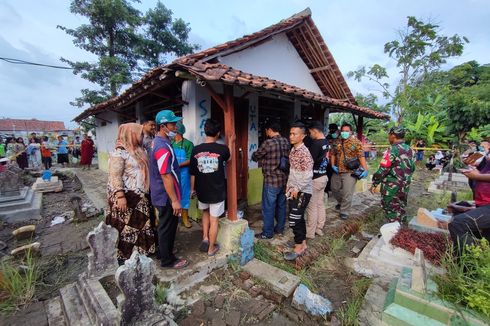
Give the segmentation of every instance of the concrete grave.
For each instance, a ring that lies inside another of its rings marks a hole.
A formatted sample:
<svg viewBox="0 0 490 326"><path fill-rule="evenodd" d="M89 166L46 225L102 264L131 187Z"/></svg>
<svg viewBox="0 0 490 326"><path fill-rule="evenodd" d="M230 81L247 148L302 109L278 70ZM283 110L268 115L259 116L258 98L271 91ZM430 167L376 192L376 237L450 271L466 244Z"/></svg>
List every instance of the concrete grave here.
<svg viewBox="0 0 490 326"><path fill-rule="evenodd" d="M412 218L409 223L409 227L417 231L434 233L435 232L446 233L447 235L448 231L440 228L438 226L438 222L450 222L453 216L444 214L442 209L437 209L433 211L429 211L424 208L419 208L416 217Z"/></svg>
<svg viewBox="0 0 490 326"><path fill-rule="evenodd" d="M471 191L468 184L468 179L464 174L456 173L452 173L451 177L449 177L449 173L443 173L437 179L430 183L428 191L432 193L444 193L448 191Z"/></svg>
<svg viewBox="0 0 490 326"><path fill-rule="evenodd" d="M42 202L42 194L34 192L33 190L27 187L24 187L18 190L18 194L13 194L13 192L8 192L8 195L0 195L0 219L8 223L20 223L25 221L42 219L40 214Z"/></svg>
<svg viewBox="0 0 490 326"><path fill-rule="evenodd" d="M100 222L98 226L92 231L87 234L87 241L90 247L91 252L87 254L88 258L88 275L91 277L99 277L109 273L113 273L118 268L117 253L118 231L113 227L102 222Z"/></svg>
<svg viewBox="0 0 490 326"><path fill-rule="evenodd" d="M153 284L153 279L155 272L154 262L149 258L134 251L129 260L126 260L125 264L119 267L115 275L116 281L123 294L122 298L118 298L118 305L121 316L121 325L151 325L155 324L168 325L169 323L164 315L159 314L156 305L154 295L155 287Z"/></svg>
<svg viewBox="0 0 490 326"><path fill-rule="evenodd" d="M471 311L460 307L455 309L454 305L441 300L432 294L436 289L436 284L429 278L426 279L426 283L427 291L420 291L416 290L419 286L412 283L418 278L413 275L413 269L404 266L398 278L394 278L389 287L386 297L382 314L382 323L388 325L425 325L429 326L434 325L450 325L455 326L464 325L479 326L488 325L490 320L484 318Z"/></svg>
<svg viewBox="0 0 490 326"><path fill-rule="evenodd" d="M244 270L249 273L253 276L258 278L267 283L271 288L275 292L284 296L285 297L289 297L294 291L300 282L300 278L297 276L270 265L257 259L253 259L244 266Z"/></svg>
<svg viewBox="0 0 490 326"><path fill-rule="evenodd" d="M422 293L425 293L427 289L427 275L424 256L423 252L418 248L416 248L415 253L415 261L412 270L412 279L411 286L412 290Z"/></svg>
<svg viewBox="0 0 490 326"><path fill-rule="evenodd" d="M312 293L304 284L300 284L294 292L291 306L299 310L302 310L314 316L325 316L331 313L333 309L331 302L327 299L319 295Z"/></svg>
<svg viewBox="0 0 490 326"><path fill-rule="evenodd" d="M32 185L32 189L35 191L44 193L51 192L61 192L63 189L63 184L61 180L59 180L57 176L51 176L49 180L45 180L41 177L36 179L36 182Z"/></svg>

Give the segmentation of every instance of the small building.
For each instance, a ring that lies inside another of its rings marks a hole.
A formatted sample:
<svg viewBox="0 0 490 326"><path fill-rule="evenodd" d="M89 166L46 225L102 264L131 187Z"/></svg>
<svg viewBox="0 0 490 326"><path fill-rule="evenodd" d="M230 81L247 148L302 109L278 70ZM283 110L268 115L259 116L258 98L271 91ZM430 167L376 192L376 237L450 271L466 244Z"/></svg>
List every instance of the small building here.
<svg viewBox="0 0 490 326"><path fill-rule="evenodd" d="M311 11L307 9L253 34L177 59L169 64L152 69L120 95L86 110L74 119L77 123L91 116L95 116L99 165L101 169L107 170L108 153L113 149L119 125L126 122L137 122L154 117L157 112L163 109L170 109L181 115L187 130L185 137L197 144L202 142L204 121L209 117L223 122L225 139L233 156L228 166L228 184L229 216L235 219L236 203L241 201L251 204L260 203L263 178L259 167L250 158L264 139L263 126L270 118L280 122L284 135L288 135L288 125L298 119L308 120L313 119L323 121L327 126L329 113L342 112L352 113L356 122L358 134L362 134L363 118L389 119L388 115L358 106L334 59L311 17Z"/></svg>
<svg viewBox="0 0 490 326"><path fill-rule="evenodd" d="M9 136L15 135L17 137L29 137L32 132L36 133L38 135L49 134L72 135L73 133L72 131L67 129L62 121L46 121L34 119L16 119L4 118L0 120L0 135Z"/></svg>

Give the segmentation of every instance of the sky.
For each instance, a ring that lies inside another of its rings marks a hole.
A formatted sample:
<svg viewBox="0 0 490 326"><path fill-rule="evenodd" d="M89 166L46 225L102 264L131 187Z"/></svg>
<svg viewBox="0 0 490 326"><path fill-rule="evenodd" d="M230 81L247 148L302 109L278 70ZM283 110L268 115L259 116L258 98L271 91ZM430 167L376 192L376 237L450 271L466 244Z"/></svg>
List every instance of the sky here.
<svg viewBox="0 0 490 326"><path fill-rule="evenodd" d="M490 0L314 0L198 0L162 1L174 13L174 17L184 19L191 27L190 41L198 44L203 49L255 32L303 10L307 7L311 8L313 18L344 76L350 71L364 65L368 66L377 63L387 67L391 73L397 73L394 63L383 51L384 44L396 38L398 30L406 26L406 17L411 16L437 23L444 35L458 34L469 39L462 56L449 60L445 68L475 59L481 64L490 63ZM54 0L0 0L0 56L53 65L66 65L58 60L61 56L74 61L93 61L94 57L89 53L75 47L70 36L57 29L57 25L74 28L84 23L84 19L69 12L70 1ZM88 82L75 75L71 71L23 65L13 65L0 60L0 117L10 118L50 120L62 120L69 128L77 126L71 120L83 110L68 104L80 94L80 89L95 87ZM363 93L376 92L376 87L366 82L358 83L354 80L346 79L353 93ZM142 0L136 7L143 12L155 5L156 0Z"/></svg>

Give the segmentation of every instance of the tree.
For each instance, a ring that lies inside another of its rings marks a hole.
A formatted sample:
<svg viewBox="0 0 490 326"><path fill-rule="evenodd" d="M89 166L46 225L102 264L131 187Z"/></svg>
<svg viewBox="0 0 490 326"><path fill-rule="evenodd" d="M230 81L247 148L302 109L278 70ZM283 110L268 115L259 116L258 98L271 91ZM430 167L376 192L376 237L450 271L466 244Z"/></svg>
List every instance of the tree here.
<svg viewBox="0 0 490 326"><path fill-rule="evenodd" d="M448 97L448 106L446 112L448 129L450 133L457 135L459 144L465 138L466 134L474 128L481 128L482 132L488 130L490 122L490 66L486 65L481 66L476 61L471 61L455 67L447 72L447 80L449 81L450 93Z"/></svg>
<svg viewBox="0 0 490 326"><path fill-rule="evenodd" d="M461 55L463 51L464 43L468 42L467 38L458 35L448 36L439 35L440 30L439 26L428 22L419 21L414 16L408 16L407 25L405 29L398 32L398 39L389 42L384 45L384 52L392 59L396 61L396 66L400 69L398 79L390 85L388 81L390 79L386 68L376 64L368 68L362 67L357 70L348 73L348 77L353 77L359 82L365 78L377 84L384 97L389 100L393 114L396 116L398 124L402 122L406 111L409 107L411 101L410 94L410 88L422 79L426 74L438 70L442 64L444 64L448 58Z"/></svg>
<svg viewBox="0 0 490 326"><path fill-rule="evenodd" d="M118 94L123 85L131 83L141 72L164 62L164 57L168 55L181 55L191 53L197 46L188 44L189 26L180 19L173 20L171 11L166 8L161 2L157 3L155 9L151 9L144 15L131 5L138 0L71 0L70 11L75 14L88 18L88 23L73 29L61 26L57 26L73 37L74 45L93 54L97 57L96 62L79 61L72 61L64 58L60 59L72 67L74 73L91 82L97 84L100 88L95 90L87 89L81 89L82 95L70 103L75 106L81 107L86 104L94 105Z"/></svg>

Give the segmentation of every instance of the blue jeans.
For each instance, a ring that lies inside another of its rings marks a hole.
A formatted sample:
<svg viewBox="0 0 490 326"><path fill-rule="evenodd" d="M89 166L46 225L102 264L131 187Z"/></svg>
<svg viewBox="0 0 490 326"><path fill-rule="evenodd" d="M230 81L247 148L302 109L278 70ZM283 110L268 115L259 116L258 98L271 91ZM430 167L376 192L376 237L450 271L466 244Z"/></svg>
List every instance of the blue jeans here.
<svg viewBox="0 0 490 326"><path fill-rule="evenodd" d="M422 161L424 157L424 152L422 151L417 151L416 154L416 160L418 161Z"/></svg>
<svg viewBox="0 0 490 326"><path fill-rule="evenodd" d="M285 191L284 187L274 187L264 184L263 188L262 199L263 230L262 232L264 236L271 237L274 235L274 232L278 233L282 233L284 231L286 219L286 202ZM278 222L274 228L274 223L275 219Z"/></svg>

